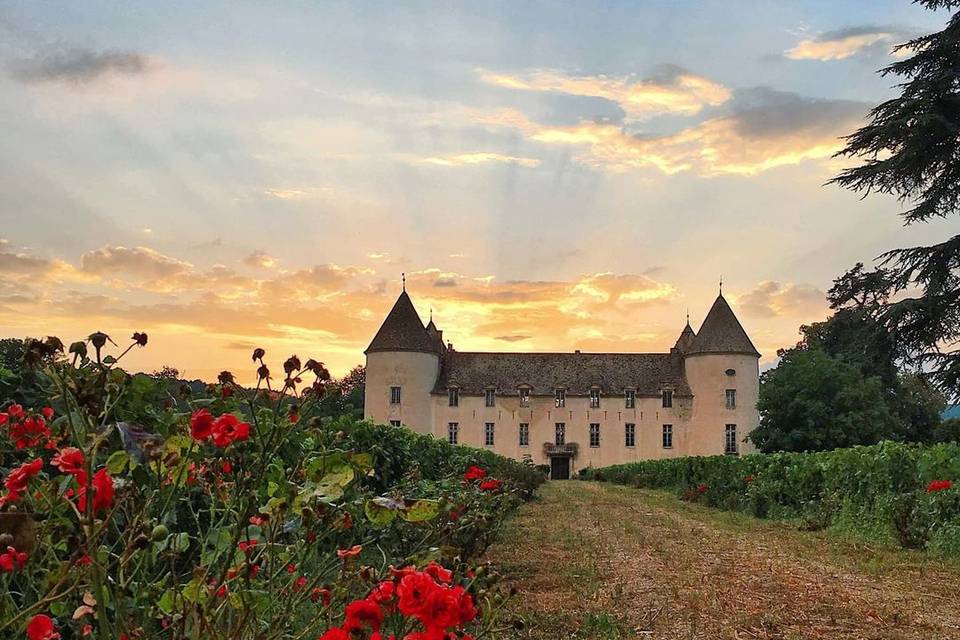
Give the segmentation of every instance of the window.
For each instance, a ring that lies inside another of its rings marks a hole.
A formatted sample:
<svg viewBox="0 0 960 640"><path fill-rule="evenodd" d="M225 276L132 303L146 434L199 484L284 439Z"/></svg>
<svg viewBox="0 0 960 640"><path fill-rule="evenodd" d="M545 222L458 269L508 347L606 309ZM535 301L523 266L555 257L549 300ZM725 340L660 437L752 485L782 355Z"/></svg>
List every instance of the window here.
<svg viewBox="0 0 960 640"><path fill-rule="evenodd" d="M726 409L736 409L736 389L726 389L725 393L726 405Z"/></svg>
<svg viewBox="0 0 960 640"><path fill-rule="evenodd" d="M600 424L596 423L592 423L589 427L589 443L590 447L595 448L600 446Z"/></svg>
<svg viewBox="0 0 960 640"><path fill-rule="evenodd" d="M630 409L635 408L636 398L636 391L632 389L625 390L625 408Z"/></svg>
<svg viewBox="0 0 960 640"><path fill-rule="evenodd" d="M555 406L560 408L565 406L565 389L557 389L555 392Z"/></svg>
<svg viewBox="0 0 960 640"><path fill-rule="evenodd" d="M487 422L485 425L485 446L493 446L495 443L495 424L491 422Z"/></svg>
<svg viewBox="0 0 960 640"><path fill-rule="evenodd" d="M522 388L518 390L520 402L520 407L528 407L529 405L530 390L526 388Z"/></svg>
<svg viewBox="0 0 960 640"><path fill-rule="evenodd" d="M725 454L736 455L738 452L738 445L736 431L736 424L727 424L725 428Z"/></svg>
<svg viewBox="0 0 960 640"><path fill-rule="evenodd" d="M529 446L529 423L520 423L519 428L519 446Z"/></svg>
<svg viewBox="0 0 960 640"><path fill-rule="evenodd" d="M396 427L402 426L401 425L401 421L399 420L390 420L390 425Z"/></svg>
<svg viewBox="0 0 960 640"><path fill-rule="evenodd" d="M590 408L599 408L600 404L600 389L590 389Z"/></svg>
<svg viewBox="0 0 960 640"><path fill-rule="evenodd" d="M390 404L395 405L399 405L401 402L401 386L392 386L390 389Z"/></svg>
<svg viewBox="0 0 960 640"><path fill-rule="evenodd" d="M452 423L448 423L448 442L451 444L458 444L458 440L459 424L455 422L450 422Z"/></svg>
<svg viewBox="0 0 960 640"><path fill-rule="evenodd" d="M555 423L555 445L565 445L565 423Z"/></svg>
<svg viewBox="0 0 960 640"><path fill-rule="evenodd" d="M635 447L635 442L636 432L634 423L625 423L625 447Z"/></svg>
<svg viewBox="0 0 960 640"><path fill-rule="evenodd" d="M662 392L662 408L672 408L673 394L673 390L668 389L664 389Z"/></svg>
<svg viewBox="0 0 960 640"><path fill-rule="evenodd" d="M448 403L450 407L457 407L459 404L459 388L449 388L448 391Z"/></svg>
<svg viewBox="0 0 960 640"><path fill-rule="evenodd" d="M495 400L496 394L494 389L486 389L485 392L485 407L495 407Z"/></svg>
<svg viewBox="0 0 960 640"><path fill-rule="evenodd" d="M662 427L662 444L663 448L672 448L673 429L673 425L669 424L664 424Z"/></svg>

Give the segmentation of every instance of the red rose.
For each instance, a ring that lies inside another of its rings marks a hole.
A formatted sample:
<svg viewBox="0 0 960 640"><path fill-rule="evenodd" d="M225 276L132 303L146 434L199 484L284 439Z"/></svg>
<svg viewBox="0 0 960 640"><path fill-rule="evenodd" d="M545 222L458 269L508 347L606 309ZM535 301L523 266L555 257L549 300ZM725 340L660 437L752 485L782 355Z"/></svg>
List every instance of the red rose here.
<svg viewBox="0 0 960 640"><path fill-rule="evenodd" d="M423 612L428 605L429 598L438 587L437 583L427 574L416 572L404 576L397 587L397 593L399 600L399 611L408 616L417 616Z"/></svg>
<svg viewBox="0 0 960 640"><path fill-rule="evenodd" d="M71 475L76 475L85 470L85 458L83 453L80 449L73 447L65 447L55 454L50 463L56 467L63 473Z"/></svg>
<svg viewBox="0 0 960 640"><path fill-rule="evenodd" d="M345 558L354 557L360 554L362 550L362 545L355 545L348 549L338 549L337 552L338 557Z"/></svg>
<svg viewBox="0 0 960 640"><path fill-rule="evenodd" d="M450 570L446 569L434 561L431 561L424 569L424 571L438 582L443 583L451 583L453 573Z"/></svg>
<svg viewBox="0 0 960 640"><path fill-rule="evenodd" d="M214 418L208 409L204 408L194 412L191 416L191 435L196 441L201 442L207 439L211 436L214 423Z"/></svg>
<svg viewBox="0 0 960 640"><path fill-rule="evenodd" d="M320 601L325 606L329 605L331 600L331 593L329 589L318 587L316 587L311 591L310 598L314 603Z"/></svg>
<svg viewBox="0 0 960 640"><path fill-rule="evenodd" d="M113 480L108 471L104 468L95 473L92 481L92 485L94 493L92 506L94 513L108 510L113 506L114 490ZM80 512L84 514L86 507L86 472L81 472L75 475L79 486L77 507Z"/></svg>
<svg viewBox="0 0 960 640"><path fill-rule="evenodd" d="M467 481L478 480L486 477L487 473L485 470L477 466L471 466L464 474L464 480Z"/></svg>
<svg viewBox="0 0 960 640"><path fill-rule="evenodd" d="M500 480L492 479L487 479L480 483L479 489L483 491L494 491L498 490L502 487L502 483Z"/></svg>
<svg viewBox="0 0 960 640"><path fill-rule="evenodd" d="M43 440L51 435L51 431L42 417L31 417L19 422L14 422L9 425L9 434L10 438L15 444L18 449L37 447Z"/></svg>
<svg viewBox="0 0 960 640"><path fill-rule="evenodd" d="M56 640L60 638L60 634L56 632L52 619L48 616L43 614L37 614L27 623L26 632L28 640Z"/></svg>
<svg viewBox="0 0 960 640"><path fill-rule="evenodd" d="M953 484L951 480L944 479L942 480L934 480L929 483L927 487L927 492L930 493L941 491L948 490L952 488Z"/></svg>
<svg viewBox="0 0 960 640"><path fill-rule="evenodd" d="M369 599L377 603L382 605L386 604L394 598L396 585L391 580L385 580L372 590L368 598Z"/></svg>
<svg viewBox="0 0 960 640"><path fill-rule="evenodd" d="M43 466L43 460L38 458L30 462L21 464L20 466L11 470L4 482L4 485L8 491L7 495L0 497L0 506L18 500L26 489L29 481L41 471Z"/></svg>
<svg viewBox="0 0 960 640"><path fill-rule="evenodd" d="M48 406L41 409L41 413L44 417L48 421L52 419L54 415L54 409Z"/></svg>
<svg viewBox="0 0 960 640"><path fill-rule="evenodd" d="M8 546L6 552L0 555L0 572L11 572L23 569L28 559L28 554L24 552L18 552L13 546Z"/></svg>
<svg viewBox="0 0 960 640"><path fill-rule="evenodd" d="M244 441L248 439L250 431L250 425L247 423L242 423L232 414L222 414L214 423L212 429L213 442L215 446L224 448L236 441Z"/></svg>
<svg viewBox="0 0 960 640"><path fill-rule="evenodd" d="M383 622L384 614L380 606L373 601L365 600L357 600L347 605L345 611L346 615L343 629L347 631L362 630L368 628L374 631L378 631Z"/></svg>

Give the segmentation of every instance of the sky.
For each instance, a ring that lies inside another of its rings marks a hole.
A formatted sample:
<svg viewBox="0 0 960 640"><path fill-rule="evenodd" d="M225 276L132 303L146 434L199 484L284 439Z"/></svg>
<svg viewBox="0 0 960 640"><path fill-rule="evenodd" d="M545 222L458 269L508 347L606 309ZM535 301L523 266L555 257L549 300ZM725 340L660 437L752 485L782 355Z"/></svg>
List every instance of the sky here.
<svg viewBox="0 0 960 640"><path fill-rule="evenodd" d="M827 317L826 290L843 271L888 249L942 239L947 222L903 227L897 200L879 194L864 198L825 183L851 161L831 157L876 103L894 95L894 80L875 71L896 59L892 45L942 28L947 16L900 0L841 1L507 2L0 2L0 336L58 335L67 343L101 329L122 345L135 330L149 333L149 345L130 354L127 367L147 371L174 365L185 377L211 380L224 368L252 380L251 350L262 346L276 370L290 353L323 360L337 376L363 361L363 351L401 290L401 272L425 323L430 314L458 350L531 351L667 351L689 318L697 329L720 287L770 367L778 349L796 343L799 325Z"/></svg>

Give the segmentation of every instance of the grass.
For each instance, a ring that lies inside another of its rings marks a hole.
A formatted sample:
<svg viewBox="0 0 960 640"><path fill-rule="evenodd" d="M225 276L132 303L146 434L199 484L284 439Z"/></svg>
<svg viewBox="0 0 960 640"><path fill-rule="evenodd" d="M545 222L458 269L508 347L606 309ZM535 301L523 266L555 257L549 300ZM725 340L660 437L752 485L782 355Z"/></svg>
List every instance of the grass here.
<svg viewBox="0 0 960 640"><path fill-rule="evenodd" d="M572 481L547 483L539 499L527 505L508 523L502 540L489 554L521 596L511 601L511 614L525 623L508 637L520 639L723 638L858 638L882 640L924 638L960 638L960 604L955 596L960 586L960 566L954 561L921 552L900 550L827 531L801 532L791 523L759 520L745 514L721 511L679 501L673 494L598 483Z"/></svg>

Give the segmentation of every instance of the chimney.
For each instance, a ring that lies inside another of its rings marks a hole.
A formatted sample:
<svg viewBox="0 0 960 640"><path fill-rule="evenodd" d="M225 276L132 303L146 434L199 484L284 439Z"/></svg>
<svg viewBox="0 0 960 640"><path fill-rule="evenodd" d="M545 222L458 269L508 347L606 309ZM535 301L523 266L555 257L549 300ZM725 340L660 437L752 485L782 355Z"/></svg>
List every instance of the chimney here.
<svg viewBox="0 0 960 640"><path fill-rule="evenodd" d="M576 349L575 352L575 354L580 354L581 352L581 350L580 349Z"/></svg>

